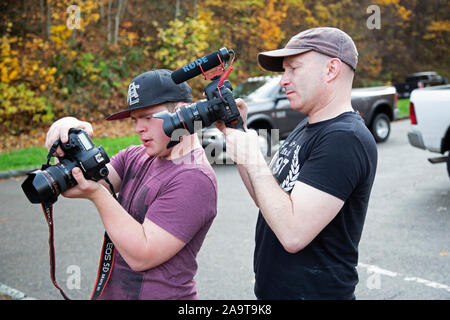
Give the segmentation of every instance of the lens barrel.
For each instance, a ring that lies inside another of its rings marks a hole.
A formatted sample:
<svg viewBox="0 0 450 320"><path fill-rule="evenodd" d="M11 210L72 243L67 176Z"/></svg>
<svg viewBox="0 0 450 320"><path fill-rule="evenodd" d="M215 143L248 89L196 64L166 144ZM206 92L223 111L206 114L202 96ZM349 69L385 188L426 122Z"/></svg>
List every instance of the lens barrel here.
<svg viewBox="0 0 450 320"><path fill-rule="evenodd" d="M22 188L29 201L32 203L52 203L56 202L58 195L77 184L70 171L75 167L76 163L63 159L62 158L61 163L49 167L45 170L38 170L31 172L22 184Z"/></svg>
<svg viewBox="0 0 450 320"><path fill-rule="evenodd" d="M153 117L163 119L163 129L165 133L168 137L172 137L173 132L178 129L185 129L191 134L195 133L197 128L194 125L196 121L201 121L202 125L206 127L211 125L215 121L217 120L213 110L210 106L209 102L205 100L206 101L199 101L195 103L185 106L180 107L176 112L170 113L166 111L159 112L153 115Z"/></svg>

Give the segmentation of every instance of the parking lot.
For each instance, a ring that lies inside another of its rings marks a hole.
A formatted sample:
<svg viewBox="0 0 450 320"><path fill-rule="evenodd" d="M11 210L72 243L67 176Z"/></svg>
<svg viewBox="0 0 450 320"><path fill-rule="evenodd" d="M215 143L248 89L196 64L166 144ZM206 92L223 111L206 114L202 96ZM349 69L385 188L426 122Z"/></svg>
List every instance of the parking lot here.
<svg viewBox="0 0 450 320"><path fill-rule="evenodd" d="M449 232L450 228L450 181L444 164L431 165L426 159L437 155L409 146L406 135L410 125L408 120L393 122L391 135L387 142L377 145L379 157L378 168L359 250L359 270L360 280L356 290L356 299L450 299ZM207 236L198 257L199 268L196 279L200 299L255 299L253 292L254 276L252 267L255 225L258 212L240 179L236 168L232 165L215 165L219 190L218 215ZM40 206L29 204L20 187L24 177L0 181L0 283L19 290L32 297L39 299L63 299L53 286L49 277L48 230ZM58 281L68 295L76 299L89 299L97 273L97 268L103 235L103 227L94 207L88 200L71 200L60 197L55 207L55 238ZM75 284L71 281L74 270L80 273L81 281Z"/></svg>

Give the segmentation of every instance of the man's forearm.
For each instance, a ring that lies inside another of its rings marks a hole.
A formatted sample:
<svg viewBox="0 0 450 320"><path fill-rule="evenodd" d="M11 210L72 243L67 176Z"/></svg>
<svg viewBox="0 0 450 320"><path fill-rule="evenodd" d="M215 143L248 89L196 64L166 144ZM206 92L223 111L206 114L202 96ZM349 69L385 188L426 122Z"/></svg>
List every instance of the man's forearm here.
<svg viewBox="0 0 450 320"><path fill-rule="evenodd" d="M282 244L286 236L290 234L288 229L293 227L293 207L290 195L285 192L279 185L273 176L271 171L263 158L255 164L245 166L245 170L250 183L253 188L254 198L266 221Z"/></svg>
<svg viewBox="0 0 450 320"><path fill-rule="evenodd" d="M249 176L246 168L242 165L239 165L238 163L237 168L242 180L254 202L257 207L259 207L255 194L253 186Z"/></svg>
<svg viewBox="0 0 450 320"><path fill-rule="evenodd" d="M106 188L102 188L96 192L91 199L96 206L99 212L106 231L116 247L127 263L132 267L141 263L142 255L146 253L145 248L147 244L146 236L142 225L139 223L113 198Z"/></svg>

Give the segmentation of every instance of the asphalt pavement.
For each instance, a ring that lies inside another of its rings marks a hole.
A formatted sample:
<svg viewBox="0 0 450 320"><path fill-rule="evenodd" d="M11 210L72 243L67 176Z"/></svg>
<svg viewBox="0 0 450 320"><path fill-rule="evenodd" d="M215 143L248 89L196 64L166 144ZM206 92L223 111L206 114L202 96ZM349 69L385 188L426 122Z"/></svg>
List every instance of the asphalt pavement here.
<svg viewBox="0 0 450 320"><path fill-rule="evenodd" d="M393 300L417 299L432 300L445 300L450 298L449 230L450 224L450 181L444 164L431 165L426 158L437 155L409 146L406 135L410 125L408 120L392 122L392 133L388 141L377 145L379 154L378 168L359 251L359 283L356 290L356 299ZM234 165L213 165L217 175L219 192L218 214L206 238L198 257L199 268L196 279L200 299L253 300L254 277L252 264L257 210L241 181ZM13 288L20 298L28 298L60 300L62 296L50 281L48 247L48 229L40 206L29 204L20 187L24 176L0 181L0 299L9 297L4 292ZM89 299L96 276L104 230L100 219L93 204L86 200L76 200L60 197L54 208L57 281L72 299Z"/></svg>

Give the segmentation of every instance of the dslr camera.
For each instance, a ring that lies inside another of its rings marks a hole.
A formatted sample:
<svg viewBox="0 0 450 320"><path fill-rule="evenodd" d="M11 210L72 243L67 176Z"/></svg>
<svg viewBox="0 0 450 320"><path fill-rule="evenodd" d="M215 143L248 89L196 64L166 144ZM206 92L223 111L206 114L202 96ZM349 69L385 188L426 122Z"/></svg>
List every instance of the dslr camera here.
<svg viewBox="0 0 450 320"><path fill-rule="evenodd" d="M172 133L178 129L186 129L191 135L200 129L194 126L194 121L201 121L202 125L206 127L217 121L223 121L227 127L243 130L243 121L241 117L232 92L232 84L226 78L232 69L232 64L235 55L233 50L229 50L224 47L219 50L202 57L175 71L171 75L173 81L178 84L188 80L202 73L206 79L212 79L212 81L205 89L205 93L206 99L181 107L176 112L172 113L164 111L154 114L153 117L159 118L163 119L163 130L168 137L172 137ZM230 58L230 53L234 56L227 71L225 65ZM171 141L166 148L169 148L179 142L175 141ZM205 72L213 68L217 68L210 71L209 74Z"/></svg>
<svg viewBox="0 0 450 320"><path fill-rule="evenodd" d="M22 184L22 188L25 194L31 203L55 203L59 194L75 186L77 183L71 172L73 168L78 167L82 170L85 178L90 180L97 181L108 177L109 171L106 165L110 160L102 146L95 147L86 132L80 129L71 128L69 131L68 143L63 143L59 140L55 142L49 152L47 164L43 164L41 169L31 172ZM49 161L58 146L65 152L64 157L58 157L59 163L55 165L49 165Z"/></svg>

